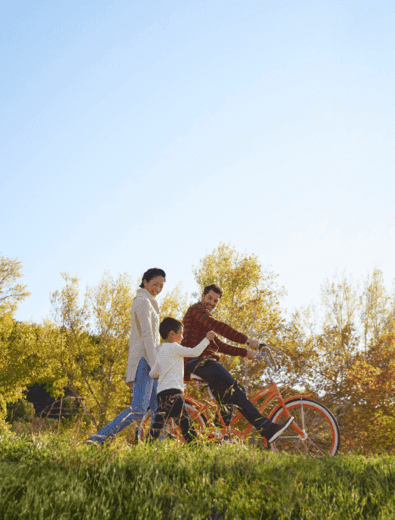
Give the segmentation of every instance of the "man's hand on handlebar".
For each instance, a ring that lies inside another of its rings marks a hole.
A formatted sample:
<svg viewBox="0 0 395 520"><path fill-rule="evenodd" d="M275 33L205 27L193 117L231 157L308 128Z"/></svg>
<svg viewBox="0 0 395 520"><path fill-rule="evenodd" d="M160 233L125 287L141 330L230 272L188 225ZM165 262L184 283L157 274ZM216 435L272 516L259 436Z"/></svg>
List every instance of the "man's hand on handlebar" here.
<svg viewBox="0 0 395 520"><path fill-rule="evenodd" d="M256 358L257 354L256 352L250 349L246 349L247 351L247 359L252 360Z"/></svg>

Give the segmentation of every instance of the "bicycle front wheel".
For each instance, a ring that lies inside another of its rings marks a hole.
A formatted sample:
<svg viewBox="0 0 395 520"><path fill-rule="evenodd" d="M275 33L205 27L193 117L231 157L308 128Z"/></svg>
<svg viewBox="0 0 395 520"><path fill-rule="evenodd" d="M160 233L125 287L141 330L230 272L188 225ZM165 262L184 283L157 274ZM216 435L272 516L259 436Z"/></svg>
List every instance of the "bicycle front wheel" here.
<svg viewBox="0 0 395 520"><path fill-rule="evenodd" d="M182 444L186 442L181 433L180 428L175 424L173 419L170 419L163 430L159 438L160 442L166 438L174 440ZM199 432L203 431L206 425L206 419L203 414L198 414L196 408L185 400L185 407L189 414L191 421L191 425L193 425L199 436ZM151 413L147 412L144 416L140 423L138 431L138 439L141 443L148 437L151 423Z"/></svg>
<svg viewBox="0 0 395 520"><path fill-rule="evenodd" d="M294 417L294 421L277 440L271 444L272 451L284 453L309 455L313 457L332 456L336 455L340 444L340 434L338 424L332 413L323 405L313 400L302 398L296 398L286 403L286 407L289 413ZM284 408L280 408L271 418L274 423L283 422L286 420ZM303 431L303 435L298 434L295 429L295 424Z"/></svg>

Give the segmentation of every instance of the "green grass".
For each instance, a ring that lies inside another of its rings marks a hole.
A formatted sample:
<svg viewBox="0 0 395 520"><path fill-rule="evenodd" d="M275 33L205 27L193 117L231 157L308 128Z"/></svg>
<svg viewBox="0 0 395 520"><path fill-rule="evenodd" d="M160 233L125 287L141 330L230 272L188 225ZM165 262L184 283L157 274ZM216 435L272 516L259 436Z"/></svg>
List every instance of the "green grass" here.
<svg viewBox="0 0 395 520"><path fill-rule="evenodd" d="M239 446L198 446L191 448L160 444L149 446L128 446L122 439L101 448L77 445L73 439L55 435L39 437L33 441L26 438L3 436L0 440L0 519L5 520L76 519L80 520L149 519L267 519L393 519L395 510L395 456L381 457L348 456L313 460L301 457L276 456L270 452Z"/></svg>

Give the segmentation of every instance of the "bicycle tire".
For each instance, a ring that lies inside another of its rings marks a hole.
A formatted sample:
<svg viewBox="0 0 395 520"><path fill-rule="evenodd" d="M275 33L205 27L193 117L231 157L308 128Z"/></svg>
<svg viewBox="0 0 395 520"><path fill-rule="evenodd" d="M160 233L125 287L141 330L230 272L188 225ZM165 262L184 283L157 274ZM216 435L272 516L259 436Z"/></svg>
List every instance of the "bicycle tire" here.
<svg viewBox="0 0 395 520"><path fill-rule="evenodd" d="M166 438L173 439L182 444L184 444L185 440L182 435L180 429L175 424L172 418L165 427L159 439L161 442ZM151 422L151 413L147 412L144 416L139 425L137 437L139 442L144 442L148 436ZM192 424L197 432L204 430L207 421L203 414L198 414L191 419ZM190 415L196 413L197 409L185 400L185 405L186 409Z"/></svg>
<svg viewBox="0 0 395 520"><path fill-rule="evenodd" d="M286 406L289 412L294 418L294 424L296 424L306 433L303 439L292 427L292 423L285 431L275 442L271 443L271 449L277 453L282 453L310 455L312 457L335 456L340 446L340 433L338 424L332 413L323 405L316 401L304 398L296 398L287 402ZM276 411L271 420L276 423L281 419L285 420L285 414L282 407Z"/></svg>

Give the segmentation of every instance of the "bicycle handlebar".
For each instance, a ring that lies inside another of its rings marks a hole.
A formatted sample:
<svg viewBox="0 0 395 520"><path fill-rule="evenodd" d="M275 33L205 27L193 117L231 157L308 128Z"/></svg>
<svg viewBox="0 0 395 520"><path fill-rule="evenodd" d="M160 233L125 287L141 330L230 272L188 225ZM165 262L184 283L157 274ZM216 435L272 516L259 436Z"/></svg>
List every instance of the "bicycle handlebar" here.
<svg viewBox="0 0 395 520"><path fill-rule="evenodd" d="M276 373L279 369L276 364L270 349L269 346L263 343L260 343L259 348L261 352L261 356L263 356L269 367Z"/></svg>

